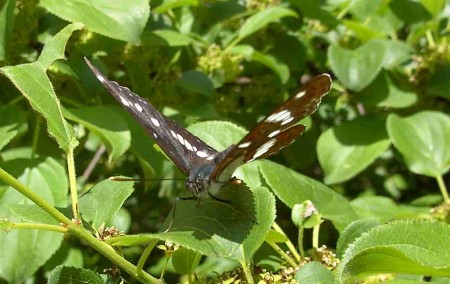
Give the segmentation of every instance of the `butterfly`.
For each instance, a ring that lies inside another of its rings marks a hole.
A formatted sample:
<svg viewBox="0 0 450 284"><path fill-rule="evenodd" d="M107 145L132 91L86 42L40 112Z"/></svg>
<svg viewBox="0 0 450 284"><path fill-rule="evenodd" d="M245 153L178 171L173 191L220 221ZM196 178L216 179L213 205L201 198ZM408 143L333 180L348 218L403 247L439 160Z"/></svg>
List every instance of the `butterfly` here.
<svg viewBox="0 0 450 284"><path fill-rule="evenodd" d="M109 92L146 130L164 152L187 177L186 187L192 194L195 199L205 192L214 198L213 193L222 187L224 183L232 181L232 176L237 167L257 159L262 159L276 153L293 142L300 135L305 131L305 126L297 124L302 119L312 114L316 111L321 100L330 90L331 84L331 77L327 74L322 74L312 79L303 86L291 97L282 104L276 108L242 139L236 144L230 145L226 150L219 152L214 149L153 107L150 103L133 93L129 88L121 86L117 82L108 80L86 57L86 62L97 78Z"/></svg>

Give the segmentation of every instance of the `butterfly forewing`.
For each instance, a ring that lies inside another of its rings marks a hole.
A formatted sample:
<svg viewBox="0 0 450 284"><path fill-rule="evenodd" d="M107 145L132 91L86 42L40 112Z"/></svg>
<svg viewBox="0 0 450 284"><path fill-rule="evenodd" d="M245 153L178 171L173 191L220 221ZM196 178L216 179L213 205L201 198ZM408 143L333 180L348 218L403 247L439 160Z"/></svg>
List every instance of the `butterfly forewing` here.
<svg viewBox="0 0 450 284"><path fill-rule="evenodd" d="M221 181L227 180L237 167L242 164L256 159L265 158L272 154L276 153L282 148L293 142L305 129L302 125L295 126L299 121L315 112L322 98L329 92L331 85L331 77L327 74L323 74L314 78L308 82L294 95L273 111L240 141L223 159L218 165L212 174L212 178Z"/></svg>
<svg viewBox="0 0 450 284"><path fill-rule="evenodd" d="M105 76L86 59L85 60L98 79L106 88L113 97L129 112L133 115L136 119L154 139L167 156L176 164L179 169L187 175L194 167L214 159L218 152L177 124L175 122L158 111L149 103L130 91L128 88L120 86L117 82L108 80Z"/></svg>

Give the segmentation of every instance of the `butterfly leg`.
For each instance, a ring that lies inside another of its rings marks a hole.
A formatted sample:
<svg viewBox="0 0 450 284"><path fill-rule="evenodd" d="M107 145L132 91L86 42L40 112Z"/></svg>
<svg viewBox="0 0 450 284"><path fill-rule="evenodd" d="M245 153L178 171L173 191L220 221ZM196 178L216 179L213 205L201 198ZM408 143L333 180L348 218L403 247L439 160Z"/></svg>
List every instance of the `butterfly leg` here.
<svg viewBox="0 0 450 284"><path fill-rule="evenodd" d="M208 195L213 199L220 202L228 204L232 203L231 202L231 201L223 199L220 198L215 196L211 193L208 190Z"/></svg>

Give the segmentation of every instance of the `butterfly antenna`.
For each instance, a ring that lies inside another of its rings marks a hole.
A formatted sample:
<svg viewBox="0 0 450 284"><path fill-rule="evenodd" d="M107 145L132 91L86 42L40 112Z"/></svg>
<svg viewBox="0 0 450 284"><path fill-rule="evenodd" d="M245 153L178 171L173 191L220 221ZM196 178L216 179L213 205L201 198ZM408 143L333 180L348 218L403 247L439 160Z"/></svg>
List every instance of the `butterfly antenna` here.
<svg viewBox="0 0 450 284"><path fill-rule="evenodd" d="M157 178L153 179L141 178L128 178L114 177L110 177L109 180L118 181L139 181L143 182L148 181L186 181L186 179L184 178Z"/></svg>

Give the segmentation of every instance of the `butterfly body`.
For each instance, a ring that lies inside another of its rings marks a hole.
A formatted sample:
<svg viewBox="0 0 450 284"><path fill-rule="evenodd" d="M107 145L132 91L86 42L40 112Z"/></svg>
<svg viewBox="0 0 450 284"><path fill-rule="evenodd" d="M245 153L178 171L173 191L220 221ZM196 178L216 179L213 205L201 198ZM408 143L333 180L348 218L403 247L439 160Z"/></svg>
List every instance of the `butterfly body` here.
<svg viewBox="0 0 450 284"><path fill-rule="evenodd" d="M192 194L196 198L205 193L212 195L226 183L233 182L232 176L236 168L245 163L270 156L290 144L305 130L305 126L296 124L302 119L314 113L323 96L329 92L331 84L331 77L326 74L319 75L307 83L294 95L273 111L242 139L237 144L229 146L225 151L218 152L154 108L151 104L117 83L109 80L86 59L88 65L98 79L115 99L145 128L148 133L157 143L164 152L187 177L186 187Z"/></svg>

